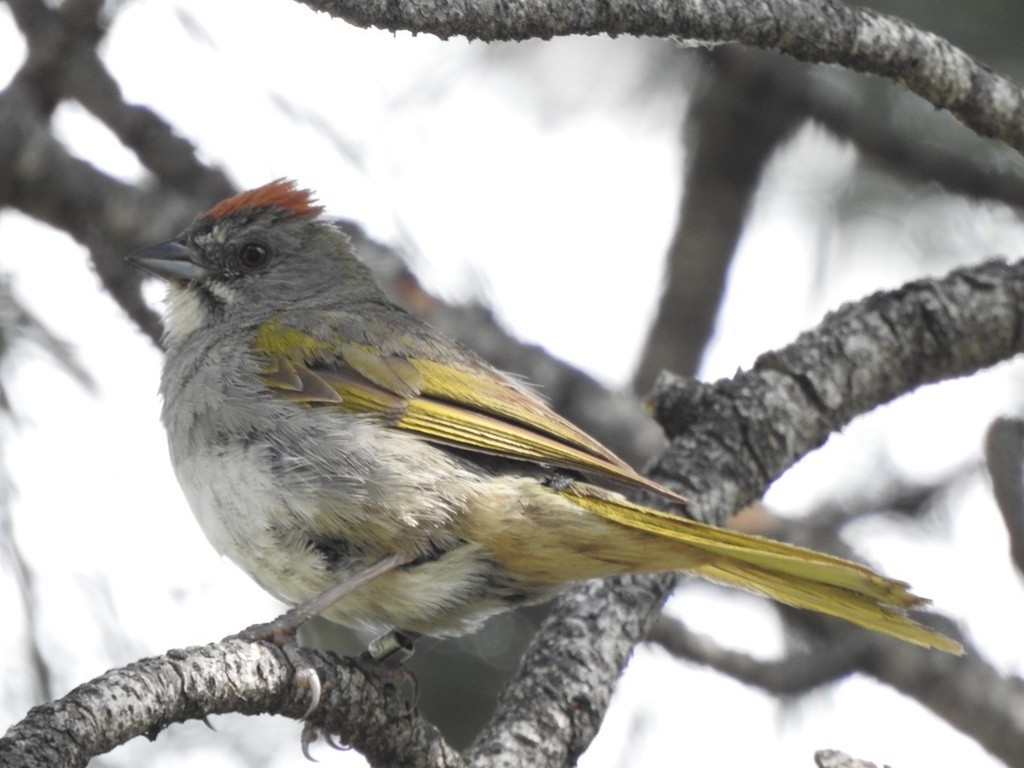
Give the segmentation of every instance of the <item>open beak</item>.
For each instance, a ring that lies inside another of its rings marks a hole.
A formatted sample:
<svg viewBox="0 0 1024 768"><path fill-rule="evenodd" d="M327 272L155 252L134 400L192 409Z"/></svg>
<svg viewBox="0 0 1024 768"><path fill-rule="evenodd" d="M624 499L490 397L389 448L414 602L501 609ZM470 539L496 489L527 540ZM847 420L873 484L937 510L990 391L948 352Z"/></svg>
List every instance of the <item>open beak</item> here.
<svg viewBox="0 0 1024 768"><path fill-rule="evenodd" d="M153 274L164 279L194 281L206 278L209 274L208 270L197 262L197 254L189 248L174 241L169 241L145 247L132 252L126 259Z"/></svg>

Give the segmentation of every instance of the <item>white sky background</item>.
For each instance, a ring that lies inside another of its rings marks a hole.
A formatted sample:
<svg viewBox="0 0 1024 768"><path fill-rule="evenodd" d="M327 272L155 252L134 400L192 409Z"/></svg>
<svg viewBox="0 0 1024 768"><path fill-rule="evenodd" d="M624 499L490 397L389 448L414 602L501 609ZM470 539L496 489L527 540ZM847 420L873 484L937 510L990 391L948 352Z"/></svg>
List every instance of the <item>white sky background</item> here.
<svg viewBox="0 0 1024 768"><path fill-rule="evenodd" d="M252 0L243 7L225 0L131 2L117 15L103 54L129 99L154 107L245 188L288 175L317 190L330 211L361 221L374 236L413 248L413 264L428 288L450 298L484 296L514 331L616 385L627 381L657 298L663 254L675 222L681 162L678 137L686 96L677 88L640 92L645 48L635 40L569 40L535 45L534 59L504 68L481 62L482 45L357 30L284 0ZM18 540L33 569L39 601L39 630L60 693L116 665L179 646L208 642L275 614L279 606L209 548L187 509L170 470L158 417L159 354L103 293L76 243L14 213L0 213L0 269L14 276L19 294L56 333L72 343L98 383L98 396L88 395L44 361L27 355L14 378L13 395L24 424L5 438ZM1024 253L1024 232L1004 210L948 200L875 213L839 236L821 228L856 157L818 131L808 128L775 162L733 270L730 293L704 375L727 375L762 351L786 342L838 303L918 274L918 249L928 248L932 273L994 253ZM896 693L859 677L786 706L719 676L639 650L601 734L582 762L587 768L676 764L810 766L813 750L830 746L889 765L997 765L979 747ZM1005 535L984 483L967 484L928 530L876 523L853 532L871 561L933 598L940 610L965 618L973 640L1008 672L1024 668L1021 583L1007 563ZM857 423L777 484L768 500L792 513L864 479L881 460L926 481L979 459L983 430L994 415L1019 412L1020 367L1005 366L973 380L929 388ZM298 747L298 726L282 718L216 717L217 734L196 723L173 727L153 745L141 739L103 759L103 766L306 766ZM742 594L726 602L710 587L690 587L671 606L696 628L763 656L782 648L773 614ZM79 108L61 107L58 133L79 155L128 180L143 177L136 160ZM0 730L28 708L13 655L0 670ZM22 43L5 6L0 6L0 83L21 64ZM326 765L359 765L360 757L321 749L315 754ZM2 585L0 608L20 622L9 585ZM15 626L0 639L10 647L23 627ZM203 27L199 37L185 27L189 16ZM334 140L312 125L329 126Z"/></svg>

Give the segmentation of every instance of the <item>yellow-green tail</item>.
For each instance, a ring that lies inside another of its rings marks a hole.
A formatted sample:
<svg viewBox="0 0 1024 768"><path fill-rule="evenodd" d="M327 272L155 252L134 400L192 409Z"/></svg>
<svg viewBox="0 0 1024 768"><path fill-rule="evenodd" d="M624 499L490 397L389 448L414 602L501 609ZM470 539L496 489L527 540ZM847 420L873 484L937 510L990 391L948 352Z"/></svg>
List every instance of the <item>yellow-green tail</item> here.
<svg viewBox="0 0 1024 768"><path fill-rule="evenodd" d="M562 490L561 494L586 510L606 520L676 543L680 564L674 567L767 596L785 604L834 616L914 644L960 655L964 650L958 642L909 618L903 609L926 605L929 601L909 592L906 583L881 576L863 565L812 550L697 522L683 517L637 505L587 485L573 485ZM661 561L671 557L673 548L658 547ZM693 558L694 550L704 557Z"/></svg>

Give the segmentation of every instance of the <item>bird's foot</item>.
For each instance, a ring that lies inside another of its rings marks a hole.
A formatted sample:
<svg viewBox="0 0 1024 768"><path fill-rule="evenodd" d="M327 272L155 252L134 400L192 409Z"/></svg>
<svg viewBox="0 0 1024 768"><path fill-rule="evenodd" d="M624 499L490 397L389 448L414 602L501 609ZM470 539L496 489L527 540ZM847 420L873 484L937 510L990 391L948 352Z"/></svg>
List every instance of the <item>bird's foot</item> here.
<svg viewBox="0 0 1024 768"><path fill-rule="evenodd" d="M354 659L356 663L366 674L382 679L398 688L408 684L411 690L411 699L414 704L418 695L418 682L415 675L402 664L413 654L415 636L395 630L371 642L367 650ZM311 761L315 761L310 752L310 746L322 736L329 746L337 750L348 750L347 746L337 743L329 731L319 727L307 720L302 730L301 743L303 755ZM313 711L314 707L307 712L306 717Z"/></svg>
<svg viewBox="0 0 1024 768"><path fill-rule="evenodd" d="M304 658L297 642L297 631L308 619L295 623L294 609L270 622L252 625L227 639L238 639L251 642L264 641L271 642L280 648L295 671L295 683L310 690L310 702L301 719L306 719L318 708L321 699L322 687L318 672Z"/></svg>
<svg viewBox="0 0 1024 768"><path fill-rule="evenodd" d="M397 630L393 630L370 643L367 650L358 656L356 661L365 671L378 677L400 689L407 684L410 689L410 700L414 705L418 697L418 681L414 673L403 664L414 654L414 643L417 635Z"/></svg>
<svg viewBox="0 0 1024 768"><path fill-rule="evenodd" d="M319 706L322 689L322 685L316 670L303 660L296 638L299 628L360 586L408 562L410 557L393 554L382 558L359 570L303 603L286 612L271 622L253 625L230 638L251 641L269 641L280 647L296 671L295 681L311 690L311 701L302 719L308 718Z"/></svg>
<svg viewBox="0 0 1024 768"><path fill-rule="evenodd" d="M301 747L303 755L312 762L317 762L310 753L310 746L322 736L325 742L332 748L339 751L346 751L351 748L346 745L337 743L329 731L318 727L307 721L303 728L301 738Z"/></svg>

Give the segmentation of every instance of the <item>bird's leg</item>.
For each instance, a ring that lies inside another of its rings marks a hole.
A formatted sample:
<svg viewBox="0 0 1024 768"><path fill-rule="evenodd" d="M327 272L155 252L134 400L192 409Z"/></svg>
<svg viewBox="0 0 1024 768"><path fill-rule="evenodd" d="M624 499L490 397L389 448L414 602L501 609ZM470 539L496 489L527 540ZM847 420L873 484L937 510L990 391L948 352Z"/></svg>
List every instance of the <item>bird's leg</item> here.
<svg viewBox="0 0 1024 768"><path fill-rule="evenodd" d="M293 643L298 629L348 594L369 581L409 562L411 558L393 554L378 560L362 570L354 573L306 601L296 606L269 623L253 625L235 636L240 638L269 640L283 646L289 642Z"/></svg>
<svg viewBox="0 0 1024 768"><path fill-rule="evenodd" d="M409 562L411 558L394 554L376 561L364 569L353 574L283 614L271 622L253 625L230 638L250 641L267 640L279 646L296 669L296 680L310 688L311 702L302 718L306 718L315 711L320 702L321 686L319 677L314 669L303 662L298 652L296 633L300 627L336 603L342 598L364 584Z"/></svg>

